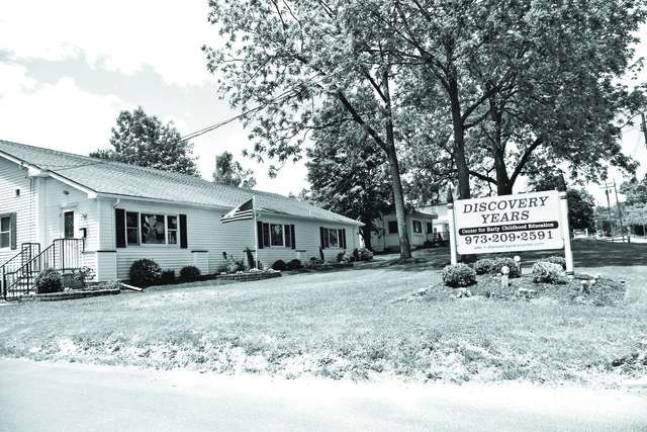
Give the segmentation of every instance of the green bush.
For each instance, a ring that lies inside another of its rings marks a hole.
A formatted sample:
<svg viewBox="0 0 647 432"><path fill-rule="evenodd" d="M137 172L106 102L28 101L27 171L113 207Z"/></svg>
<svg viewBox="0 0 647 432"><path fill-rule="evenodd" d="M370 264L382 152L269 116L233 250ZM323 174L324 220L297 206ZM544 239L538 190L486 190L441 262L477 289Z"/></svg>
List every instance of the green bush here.
<svg viewBox="0 0 647 432"><path fill-rule="evenodd" d="M57 271L52 269L45 269L38 274L34 282L36 287L36 291L38 294L45 293L51 293L58 292L62 291L63 287L62 282L62 278L61 274Z"/></svg>
<svg viewBox="0 0 647 432"><path fill-rule="evenodd" d="M362 261L369 261L373 259L374 255L372 251L366 248L361 248L358 250L359 260Z"/></svg>
<svg viewBox="0 0 647 432"><path fill-rule="evenodd" d="M521 277L521 270L520 266L514 259L505 257L503 258L497 258L493 260L492 266L490 270L491 273L497 274L501 273L502 268L506 265L509 269L509 273L508 276L511 278Z"/></svg>
<svg viewBox="0 0 647 432"><path fill-rule="evenodd" d="M183 282L192 282L196 281L200 279L201 273L197 267L193 266L184 266L180 271L180 280Z"/></svg>
<svg viewBox="0 0 647 432"><path fill-rule="evenodd" d="M129 273L130 282L135 286L140 287L146 287L160 282L162 272L160 266L155 262L149 259L141 259L132 263Z"/></svg>
<svg viewBox="0 0 647 432"><path fill-rule="evenodd" d="M481 259L477 260L474 264L474 269L477 275L480 275L488 273L491 271L494 263L494 260L485 258L486 259Z"/></svg>
<svg viewBox="0 0 647 432"><path fill-rule="evenodd" d="M272 264L271 268L274 270L283 271L287 270L287 266L285 262L283 260L279 259Z"/></svg>
<svg viewBox="0 0 647 432"><path fill-rule="evenodd" d="M453 288L470 286L476 284L476 273L473 268L465 264L460 263L455 265L449 265L443 268L442 273L442 279L445 285Z"/></svg>
<svg viewBox="0 0 647 432"><path fill-rule="evenodd" d="M87 281L94 279L97 273L91 268L87 266L84 266L75 273L74 274L74 278L81 286L83 288L87 287Z"/></svg>
<svg viewBox="0 0 647 432"><path fill-rule="evenodd" d="M164 285L177 283L176 282L176 278L175 271L173 270L163 270L161 274L159 283Z"/></svg>
<svg viewBox="0 0 647 432"><path fill-rule="evenodd" d="M303 265L299 259L293 259L286 264L287 269L290 270L298 270L304 267L303 266Z"/></svg>
<svg viewBox="0 0 647 432"><path fill-rule="evenodd" d="M533 282L538 283L565 284L567 281L567 277L562 267L558 264L547 262L541 262L541 261L534 264L532 268L532 276Z"/></svg>
<svg viewBox="0 0 647 432"><path fill-rule="evenodd" d="M566 261L564 257L558 256L550 256L539 260L539 262L545 262L560 265L564 271L565 269L566 271Z"/></svg>

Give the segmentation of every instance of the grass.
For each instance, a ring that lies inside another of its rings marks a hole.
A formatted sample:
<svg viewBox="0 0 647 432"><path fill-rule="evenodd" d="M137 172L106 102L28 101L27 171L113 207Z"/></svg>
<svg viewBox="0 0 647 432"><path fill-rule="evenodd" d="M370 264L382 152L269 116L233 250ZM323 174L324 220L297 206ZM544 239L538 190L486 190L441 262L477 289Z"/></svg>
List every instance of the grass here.
<svg viewBox="0 0 647 432"><path fill-rule="evenodd" d="M644 374L647 369L640 361L624 362L617 359L641 357L647 330L647 297L641 289L647 273L646 267L613 267L586 269L612 277L621 274L631 285L634 294L630 303L600 307L589 304L575 304L542 298L530 301L498 301L480 296L455 300L451 295L431 297L418 295L421 290L440 285L440 274L431 262L328 273L303 274L262 281L224 285L205 285L153 288L144 293L63 302L11 304L0 306L0 356L165 368L186 368L224 373L263 373L293 378L305 375L364 380L394 377L405 380L447 382L521 380L556 383L573 382L612 384Z"/></svg>

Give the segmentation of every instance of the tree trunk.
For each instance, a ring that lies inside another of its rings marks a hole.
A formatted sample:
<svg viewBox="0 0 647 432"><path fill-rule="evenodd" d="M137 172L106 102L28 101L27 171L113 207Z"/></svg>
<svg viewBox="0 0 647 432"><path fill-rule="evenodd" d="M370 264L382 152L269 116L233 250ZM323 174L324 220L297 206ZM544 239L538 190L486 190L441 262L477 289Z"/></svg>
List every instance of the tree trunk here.
<svg viewBox="0 0 647 432"><path fill-rule="evenodd" d="M454 147L454 161L456 166L458 179L458 190L460 199L467 199L471 197L470 190L469 168L465 156L465 146L464 135L465 133L460 104L457 80L453 78L449 80L449 96L451 104L451 109L453 129Z"/></svg>
<svg viewBox="0 0 647 432"><path fill-rule="evenodd" d="M497 195L508 195L512 194L512 189L513 185L510 180L509 176L508 176L503 153L499 148L493 149L494 153L495 169L496 173L497 187Z"/></svg>
<svg viewBox="0 0 647 432"><path fill-rule="evenodd" d="M392 147L392 151L388 152L387 156L388 160L391 183L395 207L396 217L398 228L400 248L400 259L406 259L411 257L411 249L406 221L406 210L404 200L404 195L401 182L399 165L396 153L395 152L395 147Z"/></svg>
<svg viewBox="0 0 647 432"><path fill-rule="evenodd" d="M411 258L411 249L408 231L406 221L406 210L404 200L404 195L401 181L400 170L395 145L394 127L390 94L389 78L389 69L385 68L383 72L382 78L384 89L384 100L385 104L384 111L385 116L386 148L385 148L389 165L390 174L398 228L400 248L400 259L406 259Z"/></svg>
<svg viewBox="0 0 647 432"><path fill-rule="evenodd" d="M364 246L368 249L373 251L372 246L371 235L373 231L373 221L371 220L363 220L364 226L361 227L360 231L362 238L364 242Z"/></svg>

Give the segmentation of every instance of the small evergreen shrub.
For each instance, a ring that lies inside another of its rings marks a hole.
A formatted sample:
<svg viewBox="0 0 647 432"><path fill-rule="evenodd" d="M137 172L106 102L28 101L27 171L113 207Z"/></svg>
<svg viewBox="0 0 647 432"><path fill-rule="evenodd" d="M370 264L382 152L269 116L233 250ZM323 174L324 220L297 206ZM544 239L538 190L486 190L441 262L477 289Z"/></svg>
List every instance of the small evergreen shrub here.
<svg viewBox="0 0 647 432"><path fill-rule="evenodd" d="M293 259L286 264L287 270L298 270L304 267L303 266L303 265L299 259Z"/></svg>
<svg viewBox="0 0 647 432"><path fill-rule="evenodd" d="M159 283L166 285L171 284L175 284L176 282L176 278L175 271L173 270L163 270L161 274Z"/></svg>
<svg viewBox="0 0 647 432"><path fill-rule="evenodd" d="M247 264L248 268L252 269L257 267L257 263L255 263L254 255L252 250L248 247L246 248L245 248L244 252L246 256Z"/></svg>
<svg viewBox="0 0 647 432"><path fill-rule="evenodd" d="M539 260L539 262L545 262L560 265L564 271L565 269L566 271L566 261L564 257L558 256L550 256L546 258L544 258Z"/></svg>
<svg viewBox="0 0 647 432"><path fill-rule="evenodd" d="M284 271L287 270L287 266L285 262L283 260L279 259L272 264L271 268L274 270L280 271Z"/></svg>
<svg viewBox="0 0 647 432"><path fill-rule="evenodd" d="M87 287L87 281L92 280L96 276L96 272L91 267L85 266L74 273L74 278L82 288Z"/></svg>
<svg viewBox="0 0 647 432"><path fill-rule="evenodd" d="M372 260L374 255L372 251L366 248L361 248L358 250L359 260L362 261L368 261Z"/></svg>
<svg viewBox="0 0 647 432"><path fill-rule="evenodd" d="M563 284L567 283L567 277L562 267L558 264L540 261L534 264L532 268L532 276L533 282L538 283Z"/></svg>
<svg viewBox="0 0 647 432"><path fill-rule="evenodd" d="M350 257L347 255L345 251L341 252L339 252L336 257L336 259L338 263L351 261L350 260Z"/></svg>
<svg viewBox="0 0 647 432"><path fill-rule="evenodd" d="M184 266L180 271L180 280L183 282L192 282L196 281L200 279L201 273L197 267L193 266Z"/></svg>
<svg viewBox="0 0 647 432"><path fill-rule="evenodd" d="M36 291L38 294L45 293L50 293L59 292L63 290L62 278L61 274L57 271L52 269L45 269L38 274L34 282L36 287Z"/></svg>
<svg viewBox="0 0 647 432"><path fill-rule="evenodd" d="M155 261L148 259L141 259L132 263L129 273L130 282L137 287L146 287L154 284L159 283L162 271L159 265Z"/></svg>
<svg viewBox="0 0 647 432"><path fill-rule="evenodd" d="M492 269L494 264L494 260L485 258L484 259L480 259L475 262L474 265L474 269L477 275L482 275L488 273L490 273Z"/></svg>
<svg viewBox="0 0 647 432"><path fill-rule="evenodd" d="M493 260L492 265L490 272L497 274L501 273L501 269L506 265L510 271L508 275L511 278L521 277L521 270L520 266L514 259L505 257L503 258L497 258Z"/></svg>
<svg viewBox="0 0 647 432"><path fill-rule="evenodd" d="M476 273L473 268L465 264L460 263L455 265L449 265L443 268L442 273L442 279L445 285L454 288L470 286L476 284Z"/></svg>

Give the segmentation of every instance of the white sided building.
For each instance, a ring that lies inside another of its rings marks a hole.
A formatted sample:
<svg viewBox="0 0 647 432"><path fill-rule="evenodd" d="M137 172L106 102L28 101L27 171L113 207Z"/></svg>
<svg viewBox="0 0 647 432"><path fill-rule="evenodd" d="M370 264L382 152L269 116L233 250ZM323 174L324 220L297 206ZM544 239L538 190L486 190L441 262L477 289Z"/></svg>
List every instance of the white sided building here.
<svg viewBox="0 0 647 432"><path fill-rule="evenodd" d="M46 266L65 271L87 266L93 268L99 281L127 279L131 262L143 258L153 259L164 269L178 270L187 265L195 265L204 274L215 273L226 255L244 259L247 247L267 267L279 259L286 261L296 258L306 261L323 253L327 260L334 260L338 253L359 247L359 222L321 208L277 194L243 189L214 183L196 177L102 160L0 140L0 269L4 275L4 289Z"/></svg>
<svg viewBox="0 0 647 432"><path fill-rule="evenodd" d="M435 219L438 217L434 214L417 210L408 210L406 217L406 221L409 234L411 247L415 248L419 248L434 241ZM395 212L382 215L383 216L375 221L375 231L371 235L371 246L376 252L389 251L395 251L399 250L399 232Z"/></svg>

